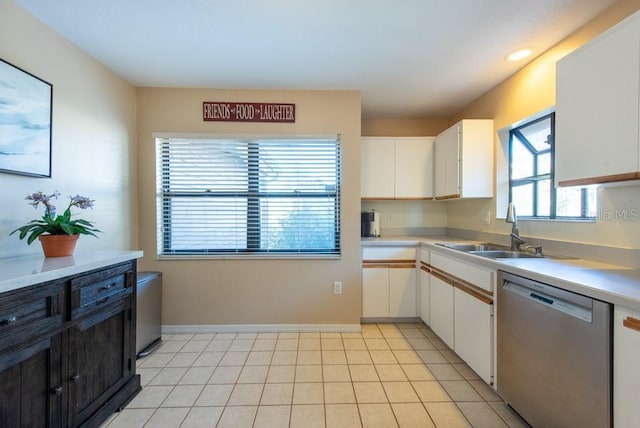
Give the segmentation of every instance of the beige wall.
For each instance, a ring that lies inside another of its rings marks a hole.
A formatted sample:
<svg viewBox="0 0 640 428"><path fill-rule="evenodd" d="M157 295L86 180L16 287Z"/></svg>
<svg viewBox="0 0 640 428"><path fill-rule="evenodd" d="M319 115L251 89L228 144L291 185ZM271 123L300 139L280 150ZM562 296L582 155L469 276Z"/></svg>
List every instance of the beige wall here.
<svg viewBox="0 0 640 428"><path fill-rule="evenodd" d="M68 204L68 194L81 194L95 199L95 208L82 213L83 218L95 221L97 227L103 231L99 238L81 237L77 249L131 249L137 246L137 217L135 163L136 152L135 137L135 89L106 68L10 0L0 0L0 58L28 71L53 85L53 121L52 178L37 178L0 173L0 187L3 193L3 203L0 207L0 257L10 257L27 253L41 253L38 242L29 246L15 235L7 236L11 230L45 214L40 207L37 212L23 200L27 194L40 190L47 192L60 191L62 195L56 204L60 210Z"/></svg>
<svg viewBox="0 0 640 428"><path fill-rule="evenodd" d="M536 59L520 71L488 92L456 114L449 122L453 123L463 118L494 118L496 132L547 108L555 105L555 65L556 61L632 13L640 9L640 0L620 0L582 28ZM598 209L605 213L597 222L588 224L567 222L523 221L519 224L521 234L525 236L553 239L571 242L588 243L627 248L640 248L640 220L630 215L625 218L615 220L607 217L606 213L621 210L640 212L640 186L598 189ZM500 219L496 220L495 213L505 207L496 207L495 200L448 201L447 227L508 234L510 226ZM481 225L479 219L480 211L492 211L492 225L486 226ZM496 151L499 157L500 144L496 137ZM576 124L581 127L589 124Z"/></svg>
<svg viewBox="0 0 640 428"><path fill-rule="evenodd" d="M262 324L357 324L361 315L360 254L359 222L361 102L359 93L350 91L278 91L138 88L138 107L140 244L145 253L141 263L142 269L163 271L163 323L170 325ZM154 132L194 133L248 135L342 135L342 258L338 260L222 260L218 259L196 260L156 260L156 221ZM296 104L296 124L211 122L203 122L201 112L202 101L284 102ZM333 295L332 286L334 281L343 281L343 295Z"/></svg>
<svg viewBox="0 0 640 428"><path fill-rule="evenodd" d="M436 136L447 128L447 119L409 119L387 118L379 118L375 119L363 119L362 124L362 136L393 136L397 137L414 136Z"/></svg>

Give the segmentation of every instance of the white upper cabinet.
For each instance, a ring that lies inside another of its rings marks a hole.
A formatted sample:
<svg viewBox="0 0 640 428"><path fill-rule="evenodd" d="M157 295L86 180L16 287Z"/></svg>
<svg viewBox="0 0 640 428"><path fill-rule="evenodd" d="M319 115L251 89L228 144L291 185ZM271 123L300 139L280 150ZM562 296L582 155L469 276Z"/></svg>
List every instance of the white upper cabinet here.
<svg viewBox="0 0 640 428"><path fill-rule="evenodd" d="M640 117L639 92L640 86L640 12L638 12L557 62L556 101L555 172L556 184L562 186L583 185L640 179L640 137L639 133Z"/></svg>
<svg viewBox="0 0 640 428"><path fill-rule="evenodd" d="M435 169L435 197L438 199L446 199L447 197L456 198L460 196L460 156L459 151L460 147L459 136L459 125L455 125L442 133L436 138Z"/></svg>
<svg viewBox="0 0 640 428"><path fill-rule="evenodd" d="M372 137L364 137L362 141L361 157L362 161L361 170L361 197L372 199L433 199L433 137L382 138Z"/></svg>
<svg viewBox="0 0 640 428"><path fill-rule="evenodd" d="M493 120L465 119L452 126L436 137L435 142L435 199L442 199L493 197L493 157L494 137Z"/></svg>
<svg viewBox="0 0 640 428"><path fill-rule="evenodd" d="M395 139L390 139L367 138L362 140L361 147L361 198L395 198L395 166L394 162L395 154Z"/></svg>

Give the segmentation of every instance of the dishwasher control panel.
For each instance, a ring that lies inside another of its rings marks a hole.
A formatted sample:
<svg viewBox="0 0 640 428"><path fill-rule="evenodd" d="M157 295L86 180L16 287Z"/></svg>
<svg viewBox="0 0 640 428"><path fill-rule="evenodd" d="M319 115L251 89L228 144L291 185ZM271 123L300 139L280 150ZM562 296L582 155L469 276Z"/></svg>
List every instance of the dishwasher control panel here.
<svg viewBox="0 0 640 428"><path fill-rule="evenodd" d="M509 281L505 281L503 285L505 291L510 291L523 297L539 303L589 323L591 323L593 314L591 308L586 308L564 300L554 296L549 295L537 290Z"/></svg>

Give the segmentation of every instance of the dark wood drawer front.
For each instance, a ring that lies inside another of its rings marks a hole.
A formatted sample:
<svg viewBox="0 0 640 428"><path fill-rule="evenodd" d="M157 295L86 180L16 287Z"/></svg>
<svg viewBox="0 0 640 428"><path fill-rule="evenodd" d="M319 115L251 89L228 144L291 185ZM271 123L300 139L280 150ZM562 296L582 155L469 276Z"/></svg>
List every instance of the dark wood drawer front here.
<svg viewBox="0 0 640 428"><path fill-rule="evenodd" d="M123 265L119 265L105 271L95 273L76 278L71 281L71 317L76 318L131 294L133 289L134 273L129 263Z"/></svg>
<svg viewBox="0 0 640 428"><path fill-rule="evenodd" d="M61 285L57 283L51 283L46 285L24 290L5 296L0 302L0 352L19 343L35 340L39 337L49 335L58 327L62 326Z"/></svg>

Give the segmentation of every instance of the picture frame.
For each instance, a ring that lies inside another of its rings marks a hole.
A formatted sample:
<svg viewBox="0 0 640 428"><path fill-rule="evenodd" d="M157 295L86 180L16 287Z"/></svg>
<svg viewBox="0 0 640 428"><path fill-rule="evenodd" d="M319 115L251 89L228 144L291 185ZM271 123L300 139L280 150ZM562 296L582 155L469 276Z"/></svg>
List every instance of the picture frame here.
<svg viewBox="0 0 640 428"><path fill-rule="evenodd" d="M0 172L38 177L51 177L52 121L52 85L32 74L0 58Z"/></svg>

